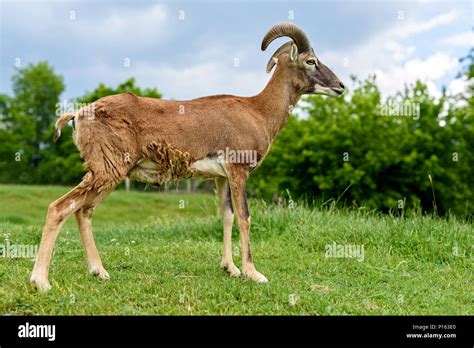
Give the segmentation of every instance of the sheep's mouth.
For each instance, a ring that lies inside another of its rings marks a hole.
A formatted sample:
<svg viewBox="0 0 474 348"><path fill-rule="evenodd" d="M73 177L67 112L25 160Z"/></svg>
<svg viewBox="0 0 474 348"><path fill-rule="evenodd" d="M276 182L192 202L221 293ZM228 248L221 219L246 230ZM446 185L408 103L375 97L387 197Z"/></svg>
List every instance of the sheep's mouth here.
<svg viewBox="0 0 474 348"><path fill-rule="evenodd" d="M324 95L332 97L337 97L341 96L344 92L345 90L344 88L334 87L325 87L317 85L316 84L313 91L313 95L314 94Z"/></svg>
<svg viewBox="0 0 474 348"><path fill-rule="evenodd" d="M343 88L331 88L331 91L335 93L335 96L340 96L344 93L345 89Z"/></svg>

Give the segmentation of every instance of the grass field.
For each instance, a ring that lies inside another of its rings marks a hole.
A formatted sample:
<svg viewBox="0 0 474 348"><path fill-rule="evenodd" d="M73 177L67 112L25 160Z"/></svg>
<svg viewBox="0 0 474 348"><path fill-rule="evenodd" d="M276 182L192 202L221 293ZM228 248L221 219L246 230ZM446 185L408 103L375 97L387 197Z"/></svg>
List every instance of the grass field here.
<svg viewBox="0 0 474 348"><path fill-rule="evenodd" d="M40 294L28 282L33 263L30 259L0 258L0 314L90 315L125 314L238 315L418 315L474 315L473 259L474 231L472 225L450 219L446 220L430 217L397 218L368 212L327 208L314 210L303 207L279 207L251 201L253 254L257 269L269 278L269 285L256 284L243 278L230 278L219 267L222 238L222 231L214 196L153 193L130 193L115 191L98 209L94 217L95 239L104 264L111 277L107 282L88 275L84 253L73 217L63 228L58 238L49 278L53 288L49 293ZM0 185L0 245L7 234L11 244L38 244L47 205L69 189L64 187ZM364 259L327 257L326 245L355 245L364 247ZM237 229L234 225L234 259L240 267Z"/></svg>

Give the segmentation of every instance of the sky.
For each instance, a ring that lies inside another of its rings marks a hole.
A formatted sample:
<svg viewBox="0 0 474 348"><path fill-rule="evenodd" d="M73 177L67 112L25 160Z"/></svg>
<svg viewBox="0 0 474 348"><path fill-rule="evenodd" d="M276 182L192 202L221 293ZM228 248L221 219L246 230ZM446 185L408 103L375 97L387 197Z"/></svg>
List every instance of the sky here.
<svg viewBox="0 0 474 348"><path fill-rule="evenodd" d="M96 88L100 82L114 87L130 77L135 77L140 87L155 87L168 99L188 99L214 94L255 95L263 89L271 76L265 72L267 60L286 38L277 39L264 53L260 49L260 43L267 30L274 24L286 21L293 22L306 32L319 59L333 70L349 86L351 74L363 79L372 74L376 74L378 83L384 97L392 95L418 79L426 83L431 93L438 97L444 85L450 94L463 90L465 82L456 77L462 66L458 59L465 56L474 45L473 23L474 1L368 1L364 0L308 1L146 1L134 0L108 1L0 1L0 93L12 94L11 78L17 68L44 60L48 61L55 71L63 76L66 87L61 100L77 97Z"/></svg>

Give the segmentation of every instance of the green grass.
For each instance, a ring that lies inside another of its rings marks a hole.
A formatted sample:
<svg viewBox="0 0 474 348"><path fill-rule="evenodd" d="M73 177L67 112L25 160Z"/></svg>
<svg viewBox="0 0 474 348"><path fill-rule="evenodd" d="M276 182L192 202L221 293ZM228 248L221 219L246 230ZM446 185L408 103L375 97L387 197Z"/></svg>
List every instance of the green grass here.
<svg viewBox="0 0 474 348"><path fill-rule="evenodd" d="M296 315L470 315L474 314L473 259L474 232L472 226L452 218L446 220L430 217L397 218L359 211L279 207L252 200L252 247L257 269L271 281L268 285L256 284L243 278L229 278L219 267L222 238L222 231L214 196L153 193L127 193L116 190L98 209L94 217L95 239L104 264L111 277L109 281L102 281L88 274L83 250L73 217L64 227L58 239L49 278L53 288L48 294L40 294L27 282L33 265L33 260L0 258L0 314L94 315L119 314L167 314ZM9 234L10 244L38 244L47 204L65 192L68 188L0 185L0 244L5 233ZM352 258L326 258L325 246L332 243L364 245L365 256L362 262ZM234 247L236 264L240 267L237 230L234 226ZM186 201L186 208L180 209L180 200Z"/></svg>

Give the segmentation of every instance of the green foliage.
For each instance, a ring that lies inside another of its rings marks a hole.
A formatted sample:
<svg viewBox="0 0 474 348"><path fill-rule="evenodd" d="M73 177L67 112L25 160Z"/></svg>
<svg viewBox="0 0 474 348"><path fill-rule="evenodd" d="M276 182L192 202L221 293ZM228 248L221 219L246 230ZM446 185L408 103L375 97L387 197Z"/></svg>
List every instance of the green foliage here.
<svg viewBox="0 0 474 348"><path fill-rule="evenodd" d="M130 78L124 82L120 84L115 88L109 87L101 83L96 89L91 92L86 93L84 96L78 98L77 101L80 103L91 103L101 98L106 96L128 92L131 92L138 96L141 96L153 98L161 98L162 96L156 88L148 88L142 89L137 86L134 78Z"/></svg>
<svg viewBox="0 0 474 348"><path fill-rule="evenodd" d="M310 201L329 201L404 214L411 210L420 210L445 214L452 212L461 216L472 216L474 193L474 127L473 123L474 57L472 52L462 60L468 63L461 73L471 82L467 92L451 98L444 97L437 101L430 96L425 85L419 82L385 101L382 100L374 77L362 81L354 79L354 90L343 98L336 99L317 96L305 97L303 110L306 117L291 118L276 140L262 165L251 177L249 188L252 195L269 199L279 197L288 190L293 196L306 198ZM0 112L2 119L0 130L0 183L77 184L83 174L82 163L71 137L72 127L64 127L62 136L56 144L52 142L54 123L58 115L58 100L64 88L62 80L45 61L18 70L13 77L13 96L0 95ZM115 88L102 84L74 101L79 104L89 103L105 96L130 91L139 96L162 98L157 89L141 89L131 78ZM412 116L384 116L384 107L388 105L409 105ZM413 114L419 107L419 117Z"/></svg>
<svg viewBox="0 0 474 348"><path fill-rule="evenodd" d="M41 183L46 180L40 173L48 174L48 159L52 145L51 126L56 119L55 111L60 95L64 89L63 79L55 74L52 68L45 62L41 62L35 65L31 64L24 68L20 68L12 78L14 98L4 95L0 95L0 113L2 117L2 123L0 131L0 138L2 145L0 152L0 180L4 182L31 183Z"/></svg>
<svg viewBox="0 0 474 348"><path fill-rule="evenodd" d="M442 97L438 102L429 96L426 86L420 82L382 103L374 78L358 82L354 77L355 89L348 97L336 99L318 96L312 96L305 99L307 105L303 108L308 117L291 118L276 140L270 152L251 180L250 188L254 195L268 197L283 195L287 189L294 197L304 197L310 200L333 201L389 212L398 211L403 214L410 210L436 211L442 215L450 211L465 217L473 213L474 161L472 150L474 136L472 104L462 107L450 104ZM388 116L384 109L387 105L407 105L405 116Z"/></svg>

